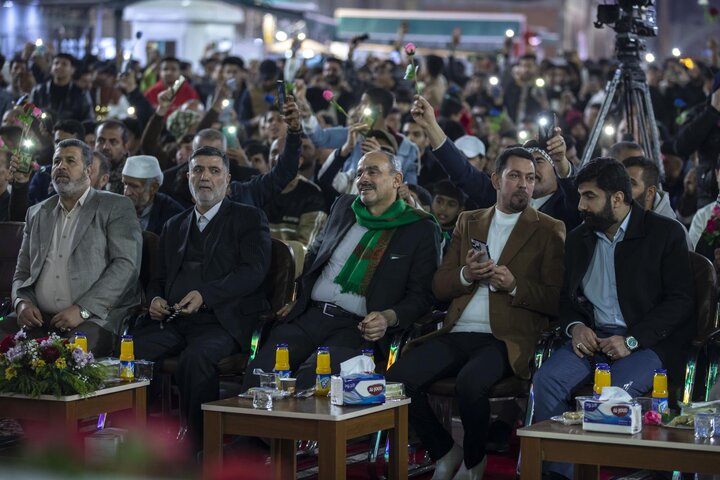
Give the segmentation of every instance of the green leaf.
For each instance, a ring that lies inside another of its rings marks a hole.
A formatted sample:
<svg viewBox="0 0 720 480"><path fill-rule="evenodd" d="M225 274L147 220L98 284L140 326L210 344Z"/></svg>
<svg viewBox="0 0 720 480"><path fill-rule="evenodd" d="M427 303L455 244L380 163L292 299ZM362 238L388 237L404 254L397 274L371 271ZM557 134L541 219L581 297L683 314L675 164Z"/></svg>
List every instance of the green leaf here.
<svg viewBox="0 0 720 480"><path fill-rule="evenodd" d="M404 77L405 80L414 80L416 79L416 75L417 67L411 64L409 64L406 69L406 71Z"/></svg>

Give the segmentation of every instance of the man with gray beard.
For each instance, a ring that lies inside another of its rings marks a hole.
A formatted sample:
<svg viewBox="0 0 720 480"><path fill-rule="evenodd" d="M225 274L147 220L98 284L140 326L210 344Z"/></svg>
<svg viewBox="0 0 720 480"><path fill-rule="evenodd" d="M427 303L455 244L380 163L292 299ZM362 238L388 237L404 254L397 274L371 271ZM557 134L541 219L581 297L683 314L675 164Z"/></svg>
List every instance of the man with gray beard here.
<svg viewBox="0 0 720 480"><path fill-rule="evenodd" d="M16 322L2 322L2 330L16 330L20 327L28 327L30 336L41 337L52 331L69 338L80 330L87 335L89 348L97 357L111 354L122 321L131 307L140 303L138 283L141 255L141 233L131 201L123 196L94 190L89 176L92 166L91 149L81 140L69 139L60 142L55 149L51 174L53 187L58 194L30 208L27 213L25 229L12 286L12 295Z"/></svg>

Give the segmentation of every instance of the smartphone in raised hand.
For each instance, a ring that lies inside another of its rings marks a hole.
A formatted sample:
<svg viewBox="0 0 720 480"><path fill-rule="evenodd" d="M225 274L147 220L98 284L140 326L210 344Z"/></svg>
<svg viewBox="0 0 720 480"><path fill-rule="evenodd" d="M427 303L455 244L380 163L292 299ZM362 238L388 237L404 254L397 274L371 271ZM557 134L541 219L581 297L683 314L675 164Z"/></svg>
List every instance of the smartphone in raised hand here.
<svg viewBox="0 0 720 480"><path fill-rule="evenodd" d="M538 126L538 141L542 149L547 149L547 143L554 135L554 130L557 125L557 119L554 112L543 112L538 115L536 122Z"/></svg>
<svg viewBox="0 0 720 480"><path fill-rule="evenodd" d="M171 87L173 97L175 97L186 80L184 76L180 75L178 79L175 81Z"/></svg>
<svg viewBox="0 0 720 480"><path fill-rule="evenodd" d="M282 113L284 109L284 106L286 102L286 95L285 84L284 80L276 80L277 89L278 109Z"/></svg>

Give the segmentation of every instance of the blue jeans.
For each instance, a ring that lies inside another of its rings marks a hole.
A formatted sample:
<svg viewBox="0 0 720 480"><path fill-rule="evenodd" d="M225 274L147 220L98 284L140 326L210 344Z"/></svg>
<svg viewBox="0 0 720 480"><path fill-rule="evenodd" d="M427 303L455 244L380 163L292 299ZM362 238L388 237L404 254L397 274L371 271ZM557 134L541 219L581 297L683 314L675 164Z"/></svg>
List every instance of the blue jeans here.
<svg viewBox="0 0 720 480"><path fill-rule="evenodd" d="M571 393L579 386L591 382L594 374L593 365L588 357L580 358L574 353L570 340L547 359L536 373L533 380L535 406L534 411L535 423L551 418L575 407ZM654 351L647 349L640 349L626 357L610 363L612 385L622 387L632 381L627 393L634 397L645 394L652 389L654 370L662 367L662 363ZM572 479L572 464L546 462L543 469L557 472Z"/></svg>

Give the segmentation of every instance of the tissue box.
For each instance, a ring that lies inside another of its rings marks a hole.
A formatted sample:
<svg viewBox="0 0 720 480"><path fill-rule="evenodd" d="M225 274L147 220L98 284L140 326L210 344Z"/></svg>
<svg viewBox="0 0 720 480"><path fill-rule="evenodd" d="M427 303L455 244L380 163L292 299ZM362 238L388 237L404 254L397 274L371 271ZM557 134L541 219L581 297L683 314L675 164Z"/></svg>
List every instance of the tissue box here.
<svg viewBox="0 0 720 480"><path fill-rule="evenodd" d="M121 443L123 443L127 430L116 428L106 428L85 437L85 452L87 463L96 464L102 464L114 460L118 454Z"/></svg>
<svg viewBox="0 0 720 480"><path fill-rule="evenodd" d="M331 403L335 405L361 405L385 403L385 397L386 383L383 375L371 373L358 373L341 377L337 376L331 377Z"/></svg>
<svg viewBox="0 0 720 480"><path fill-rule="evenodd" d="M585 400L583 408L583 430L616 433L636 434L642 430L642 424L641 405L635 402L611 400L604 401L596 400Z"/></svg>

